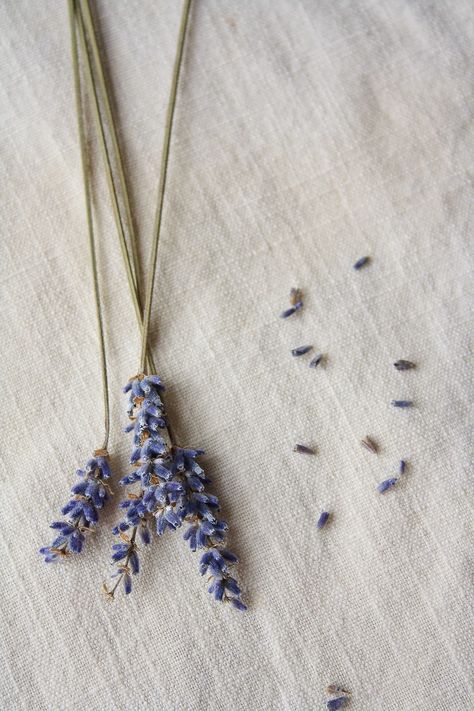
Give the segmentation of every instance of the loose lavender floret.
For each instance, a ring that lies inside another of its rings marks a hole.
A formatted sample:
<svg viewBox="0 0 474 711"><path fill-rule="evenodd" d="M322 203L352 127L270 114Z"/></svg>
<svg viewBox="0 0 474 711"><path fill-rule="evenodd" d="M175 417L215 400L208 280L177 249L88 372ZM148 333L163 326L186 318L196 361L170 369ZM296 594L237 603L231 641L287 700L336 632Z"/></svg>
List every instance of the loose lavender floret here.
<svg viewBox="0 0 474 711"><path fill-rule="evenodd" d="M322 529L326 524L327 523L330 516L330 512L324 511L320 514L318 521L317 522L317 527L318 529Z"/></svg>
<svg viewBox="0 0 474 711"><path fill-rule="evenodd" d="M384 493L396 485L398 478L394 477L388 479L383 481L377 485L377 491L382 494Z"/></svg>
<svg viewBox="0 0 474 711"><path fill-rule="evenodd" d="M315 450L305 445L299 444L295 444L293 451L296 452L304 454L314 455L315 454Z"/></svg>
<svg viewBox="0 0 474 711"><path fill-rule="evenodd" d="M297 311L301 309L303 305L303 301L301 301L294 303L296 304L292 306L287 309L280 314L281 319L282 318L287 318L292 315Z"/></svg>
<svg viewBox="0 0 474 711"><path fill-rule="evenodd" d="M150 526L153 519L158 536L181 527L184 522L190 524L184 535L192 551L201 550L200 574L210 574L210 591L216 600L227 602L240 611L247 609L241 599L241 591L231 572L238 559L225 545L227 522L218 518L219 504L217 497L204 491L210 481L196 460L204 451L179 447L172 443L162 397L164 386L159 377L140 374L131 379L123 391L130 393L128 412L131 421L126 431L133 431L133 447L130 461L134 469L119 482L125 486L137 486L119 506L124 510L124 518L112 532L122 540L113 546L112 561L118 565L115 582L110 589L104 585L104 592L111 598L122 581L127 595L131 590L132 576L140 572L136 541L137 533L145 546L151 542Z"/></svg>
<svg viewBox="0 0 474 711"><path fill-rule="evenodd" d="M409 400L391 400L391 405L398 408L409 408L413 406L413 401Z"/></svg>
<svg viewBox="0 0 474 711"><path fill-rule="evenodd" d="M309 345L304 345L306 346L300 346L293 349L291 351L292 356L297 357L304 355L310 351L312 350L313 346Z"/></svg>
<svg viewBox="0 0 474 711"><path fill-rule="evenodd" d="M71 497L67 504L61 509L61 513L66 516L66 520L52 522L50 527L56 531L57 535L50 546L42 547L39 552L44 555L44 559L47 563L56 561L59 557L67 557L72 553L77 554L82 552L84 546L86 534L94 531L99 518L99 513L108 499L111 492L106 480L110 478L111 473L108 461L108 453L104 450L96 450L92 458L88 460L84 468L77 470L79 481L71 488Z"/></svg>
<svg viewBox="0 0 474 711"><path fill-rule="evenodd" d="M280 314L280 318L288 318L303 307L302 292L299 288L292 288L290 292L290 302L291 306Z"/></svg>
<svg viewBox="0 0 474 711"><path fill-rule="evenodd" d="M400 460L399 465L399 474L402 475L405 473L406 469L406 461L404 460Z"/></svg>
<svg viewBox="0 0 474 711"><path fill-rule="evenodd" d="M327 701L327 707L328 711L337 711L345 706L345 705L348 701L348 697L346 696L342 696Z"/></svg>
<svg viewBox="0 0 474 711"><path fill-rule="evenodd" d="M407 360L400 359L394 363L394 367L399 371L403 371L415 368L416 364Z"/></svg>
<svg viewBox="0 0 474 711"><path fill-rule="evenodd" d="M321 362L323 358L323 354L319 353L310 361L309 366L311 368L316 368Z"/></svg>
<svg viewBox="0 0 474 711"><path fill-rule="evenodd" d="M354 270L359 270L369 263L370 261L370 257L368 256L364 256L357 260L353 267Z"/></svg>

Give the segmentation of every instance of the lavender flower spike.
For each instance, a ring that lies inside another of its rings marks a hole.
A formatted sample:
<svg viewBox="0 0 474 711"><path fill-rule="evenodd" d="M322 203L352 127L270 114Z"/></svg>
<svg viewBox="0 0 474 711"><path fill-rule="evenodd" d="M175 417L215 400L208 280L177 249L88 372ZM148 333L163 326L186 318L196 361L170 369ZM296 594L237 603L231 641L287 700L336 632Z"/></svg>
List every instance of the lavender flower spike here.
<svg viewBox="0 0 474 711"><path fill-rule="evenodd" d="M71 488L71 497L69 501L60 511L67 519L60 521L54 521L50 526L57 534L51 545L41 548L39 552L44 556L44 560L48 563L68 556L72 553L81 553L84 547L85 537L88 532L93 532L98 521L100 511L108 499L111 492L106 480L110 478L111 473L108 461L108 453L104 450L96 450L84 469L76 471L80 480Z"/></svg>
<svg viewBox="0 0 474 711"><path fill-rule="evenodd" d="M291 352L292 356L297 357L304 355L310 351L312 350L313 346L309 345L304 345L306 346L301 346L294 348Z"/></svg>
<svg viewBox="0 0 474 711"><path fill-rule="evenodd" d="M127 595L132 589L132 576L140 572L136 540L137 532L144 545L151 543L150 525L153 520L159 537L168 530L176 530L185 522L190 525L184 535L193 552L198 548L204 551L200 561L200 574L210 573L210 591L218 601L228 602L237 609L246 610L239 587L231 572L231 568L239 559L225 547L227 524L218 518L219 505L217 497L205 492L205 487L209 480L195 459L204 453L200 450L178 447L172 442L162 398L164 386L159 376L141 374L132 378L124 389L129 395L128 413L131 421L126 430L133 431L133 447L130 460L134 470L119 482L125 486L135 486L135 490L119 505L124 511L124 518L112 531L121 541L113 546L112 561L117 564L116 581L110 589L104 585L102 590L111 598L121 582Z"/></svg>

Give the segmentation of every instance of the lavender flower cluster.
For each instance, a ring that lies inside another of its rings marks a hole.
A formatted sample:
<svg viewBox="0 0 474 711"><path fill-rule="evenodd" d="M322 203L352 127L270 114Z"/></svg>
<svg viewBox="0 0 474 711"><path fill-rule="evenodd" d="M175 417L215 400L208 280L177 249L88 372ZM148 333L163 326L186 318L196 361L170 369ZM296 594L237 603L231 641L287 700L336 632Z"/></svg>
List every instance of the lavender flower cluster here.
<svg viewBox="0 0 474 711"><path fill-rule="evenodd" d="M61 509L61 513L66 516L66 520L54 522L49 526L57 532L57 536L50 545L40 549L40 553L44 555L46 562L51 562L74 553L81 553L84 546L86 534L93 531L99 519L99 512L103 507L111 493L107 481L111 475L108 459L108 453L104 450L96 450L92 458L88 460L84 469L77 470L79 481L71 488L71 497L67 504Z"/></svg>
<svg viewBox="0 0 474 711"><path fill-rule="evenodd" d="M217 601L228 602L239 611L247 609L241 599L241 590L231 573L232 567L239 559L225 547L227 523L218 517L219 505L217 497L206 492L206 486L210 481L196 460L204 451L175 446L171 439L162 396L164 385L158 376L141 374L132 378L123 390L129 394L128 414L131 422L125 430L133 433L133 448L130 460L134 470L119 481L124 486L135 486L136 490L120 503L120 507L124 512L124 518L112 531L121 541L113 545L112 561L117 564L116 581L110 590L104 585L104 592L112 598L121 581L127 595L132 589L131 575L139 573L138 550L136 540L137 532L143 544L148 545L151 539L150 526L153 520L157 535L162 536L168 529L174 531L184 523L189 524L184 536L192 551L201 550L200 571L202 575L209 574L209 591Z"/></svg>

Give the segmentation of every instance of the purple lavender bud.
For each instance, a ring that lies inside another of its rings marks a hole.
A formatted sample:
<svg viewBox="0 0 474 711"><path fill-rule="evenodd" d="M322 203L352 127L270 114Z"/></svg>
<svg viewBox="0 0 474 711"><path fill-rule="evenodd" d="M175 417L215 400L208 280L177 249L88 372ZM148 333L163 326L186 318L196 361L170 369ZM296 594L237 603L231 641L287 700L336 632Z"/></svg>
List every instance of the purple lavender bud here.
<svg viewBox="0 0 474 711"><path fill-rule="evenodd" d="M239 599L234 597L231 601L232 606L236 609L243 612L247 610L247 606Z"/></svg>
<svg viewBox="0 0 474 711"><path fill-rule="evenodd" d="M405 473L406 469L406 461L404 460L400 460L399 465L399 474L401 475Z"/></svg>
<svg viewBox="0 0 474 711"><path fill-rule="evenodd" d="M304 345L306 346L300 346L293 349L291 351L292 356L297 357L304 355L310 351L312 350L313 346L309 345Z"/></svg>
<svg viewBox="0 0 474 711"><path fill-rule="evenodd" d="M383 481L377 485L377 491L382 494L384 493L393 487L394 487L398 480L396 477L393 477Z"/></svg>
<svg viewBox="0 0 474 711"><path fill-rule="evenodd" d="M413 401L409 400L391 400L391 405L397 408L409 408L413 406Z"/></svg>
<svg viewBox="0 0 474 711"><path fill-rule="evenodd" d="M401 359L394 363L394 367L399 371L403 371L416 368L416 364L410 361Z"/></svg>
<svg viewBox="0 0 474 711"><path fill-rule="evenodd" d="M139 559L137 554L136 551L133 551L130 556L129 561L132 573L133 574L138 574L139 572Z"/></svg>
<svg viewBox="0 0 474 711"><path fill-rule="evenodd" d="M348 700L348 698L344 696L342 696L327 701L327 707L328 711L337 711L345 706Z"/></svg>
<svg viewBox="0 0 474 711"><path fill-rule="evenodd" d="M330 516L330 512L324 511L320 514L318 521L317 522L317 527L318 529L322 529L326 524L327 523Z"/></svg>
<svg viewBox="0 0 474 711"><path fill-rule="evenodd" d="M280 314L280 318L286 319L287 318L294 314L296 310L295 306L291 306Z"/></svg>
<svg viewBox="0 0 474 711"><path fill-rule="evenodd" d="M353 269L355 270L359 270L365 266L370 262L370 258L369 256L365 256L358 259L355 264L354 262Z"/></svg>
<svg viewBox="0 0 474 711"><path fill-rule="evenodd" d="M293 448L293 451L299 453L313 455L315 454L315 450L305 445L301 444L295 444Z"/></svg>
<svg viewBox="0 0 474 711"><path fill-rule="evenodd" d="M319 353L310 361L309 366L311 368L315 368L321 363L323 358L323 354Z"/></svg>
<svg viewBox="0 0 474 711"><path fill-rule="evenodd" d="M124 573L123 579L124 589L125 594L129 594L132 590L132 581L131 577L128 573Z"/></svg>

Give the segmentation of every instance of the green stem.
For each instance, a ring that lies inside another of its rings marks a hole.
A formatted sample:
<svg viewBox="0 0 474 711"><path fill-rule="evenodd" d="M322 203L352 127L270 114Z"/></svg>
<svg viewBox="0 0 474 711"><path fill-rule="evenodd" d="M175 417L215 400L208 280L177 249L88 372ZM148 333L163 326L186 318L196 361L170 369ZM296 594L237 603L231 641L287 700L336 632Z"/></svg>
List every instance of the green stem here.
<svg viewBox="0 0 474 711"><path fill-rule="evenodd" d="M140 332L142 332L143 322L142 309L136 279L126 241L120 209L117 191L114 180L111 158L106 138L104 121L100 110L97 87L92 68L92 62L86 40L84 19L79 6L77 16L81 41L86 67L86 77L89 93L91 98L95 124L99 139L99 144L104 163L109 191L112 202L114 218L121 248L128 284ZM107 104L104 96L106 89L105 79L100 60L100 56L98 52L94 57L96 61L98 75L104 77L104 87L102 91L104 104ZM148 349L148 363L150 372L156 372L150 349ZM122 187L125 198L125 204L129 204L127 185L124 180ZM119 165L119 159L117 153L114 158ZM110 119L113 124L113 117L110 113ZM115 133L115 129L111 129L111 134ZM134 231L130 237L134 238Z"/></svg>
<svg viewBox="0 0 474 711"><path fill-rule="evenodd" d="M77 115L84 193L85 199L89 246L96 316L98 330L104 410L104 441L101 448L107 451L110 429L110 413L108 379L105 343L97 265L96 250L91 204L91 198L86 151L86 141L82 110L81 91L76 30L74 21L76 9L75 0L68 0L71 42L71 47L74 81L74 89Z"/></svg>
<svg viewBox="0 0 474 711"><path fill-rule="evenodd" d="M100 57L96 33L92 16L89 0L83 0L82 5L83 11L82 15L84 20L87 33L95 64L95 69L97 76L103 104L105 108L115 161L117 168L123 202L125 209L125 216L130 239L133 267L138 294L139 296L140 276L139 262L137 248L137 241L131 209L128 189L124 171L122 157L117 137L116 124L108 91L103 66Z"/></svg>
<svg viewBox="0 0 474 711"><path fill-rule="evenodd" d="M144 371L148 341L148 337L156 269L157 253L161 227L164 198L166 185L170 143L179 77L182 60L191 0L184 0L177 46L165 124L158 191L158 195L151 249L146 285L146 297L143 317L144 321L142 333L142 343L140 363L140 371Z"/></svg>

